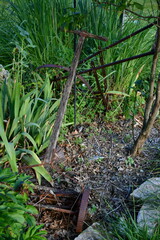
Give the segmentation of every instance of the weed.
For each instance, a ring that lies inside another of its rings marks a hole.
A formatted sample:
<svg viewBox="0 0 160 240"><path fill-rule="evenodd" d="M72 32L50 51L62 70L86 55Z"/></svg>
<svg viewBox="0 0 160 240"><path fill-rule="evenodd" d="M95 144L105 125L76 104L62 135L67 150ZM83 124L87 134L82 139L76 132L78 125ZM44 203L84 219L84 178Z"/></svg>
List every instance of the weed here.
<svg viewBox="0 0 160 240"><path fill-rule="evenodd" d="M77 145L81 145L83 143L83 139L81 137L77 137L74 139L74 143Z"/></svg>
<svg viewBox="0 0 160 240"><path fill-rule="evenodd" d="M73 170L72 167L67 167L66 165L65 170L65 171L69 172Z"/></svg>
<svg viewBox="0 0 160 240"><path fill-rule="evenodd" d="M126 165L130 166L130 168L133 164L134 166L134 159L131 157L129 155L125 161Z"/></svg>
<svg viewBox="0 0 160 240"><path fill-rule="evenodd" d="M89 213L92 217L95 213L96 215L96 213L98 209L98 207L94 204L93 203L89 209Z"/></svg>
<svg viewBox="0 0 160 240"><path fill-rule="evenodd" d="M127 143L131 142L132 138L132 135L131 134L127 134L123 137L125 138L123 139L125 143Z"/></svg>
<svg viewBox="0 0 160 240"><path fill-rule="evenodd" d="M104 157L102 157L98 156L95 160L96 163L102 163L104 161Z"/></svg>

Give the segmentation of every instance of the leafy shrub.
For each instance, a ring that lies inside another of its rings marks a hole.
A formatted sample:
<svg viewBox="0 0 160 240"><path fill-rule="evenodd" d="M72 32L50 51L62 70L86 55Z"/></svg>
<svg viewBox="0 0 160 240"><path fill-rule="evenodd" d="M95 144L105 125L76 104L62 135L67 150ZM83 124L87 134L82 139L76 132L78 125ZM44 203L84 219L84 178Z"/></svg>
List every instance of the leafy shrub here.
<svg viewBox="0 0 160 240"><path fill-rule="evenodd" d="M46 76L45 80L40 89L35 85L33 89L26 93L23 85L17 70L14 80L10 79L4 81L0 90L0 134L1 140L0 144L1 150L1 158L0 163L9 162L13 171L16 172L18 171L17 162L18 158L25 161L29 165L34 165L41 164L41 161L38 156L47 148L49 143L49 139L52 129L54 122L56 110L60 100L53 99L52 85L50 83L48 78ZM40 183L41 179L40 175L42 175L47 181L51 182L52 180L49 174L42 165L34 168L39 182Z"/></svg>
<svg viewBox="0 0 160 240"><path fill-rule="evenodd" d="M29 176L22 174L18 175L11 172L12 171L8 168L4 169L0 169L0 239L3 240L9 239L22 240L34 240L39 239L43 240L47 239L41 235L46 234L46 231L42 230L41 231L42 225L36 225L36 221L33 215L38 213L37 209L31 205L27 205L28 198L26 193L21 193L17 191L24 185L26 186L28 190L32 190L32 186L29 180Z"/></svg>

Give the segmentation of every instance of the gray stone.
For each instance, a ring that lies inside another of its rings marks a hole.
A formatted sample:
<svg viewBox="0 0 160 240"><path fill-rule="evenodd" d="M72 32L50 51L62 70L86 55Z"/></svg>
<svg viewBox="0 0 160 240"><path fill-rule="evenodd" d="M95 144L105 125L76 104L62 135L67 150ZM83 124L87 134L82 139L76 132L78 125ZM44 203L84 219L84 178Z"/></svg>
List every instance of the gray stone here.
<svg viewBox="0 0 160 240"><path fill-rule="evenodd" d="M95 224L91 224L93 225L89 227L85 230L77 237L73 240L104 240L104 238L100 230L99 231L100 227L100 224L98 223L93 223Z"/></svg>
<svg viewBox="0 0 160 240"><path fill-rule="evenodd" d="M151 178L146 181L142 184L141 184L139 188L135 189L131 195L133 197L143 200L152 201L154 199L160 198L160 178L158 177L156 178Z"/></svg>
<svg viewBox="0 0 160 240"><path fill-rule="evenodd" d="M159 201L156 201L152 202L148 202L144 203L139 212L137 218L137 222L139 227L142 228L147 227L148 233L150 235L152 235L154 231L154 230L158 223L160 219L160 203Z"/></svg>

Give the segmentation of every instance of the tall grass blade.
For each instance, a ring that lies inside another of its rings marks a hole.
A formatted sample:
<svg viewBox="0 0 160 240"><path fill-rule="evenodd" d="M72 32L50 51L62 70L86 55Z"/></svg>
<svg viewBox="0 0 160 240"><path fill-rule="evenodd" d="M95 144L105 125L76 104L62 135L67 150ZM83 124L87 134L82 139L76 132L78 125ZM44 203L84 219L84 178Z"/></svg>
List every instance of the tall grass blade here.
<svg viewBox="0 0 160 240"><path fill-rule="evenodd" d="M11 166L13 172L18 172L18 169L16 161L16 155L13 143L9 143L7 139L6 135L2 126L0 124L0 135L2 139L6 149L6 151L9 157L9 162Z"/></svg>

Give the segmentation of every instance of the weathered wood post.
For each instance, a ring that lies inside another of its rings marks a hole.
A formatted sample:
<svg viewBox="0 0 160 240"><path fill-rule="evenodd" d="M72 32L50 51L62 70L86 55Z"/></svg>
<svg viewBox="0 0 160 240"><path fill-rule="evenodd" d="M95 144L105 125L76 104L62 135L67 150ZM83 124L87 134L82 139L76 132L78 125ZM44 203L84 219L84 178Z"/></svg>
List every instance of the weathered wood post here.
<svg viewBox="0 0 160 240"><path fill-rule="evenodd" d="M94 38L100 40L107 41L107 38L99 36L83 31L74 30L76 31L69 31L71 32L80 35L77 46L74 56L71 66L70 73L62 94L62 96L59 108L57 114L53 129L52 136L51 134L50 144L46 152L44 162L48 164L47 165L52 163L52 160L54 160L56 152L56 147L59 134L62 123L66 109L66 108L71 91L73 85L74 79L76 76L76 71L79 61L80 56L85 38L90 37L90 38Z"/></svg>

